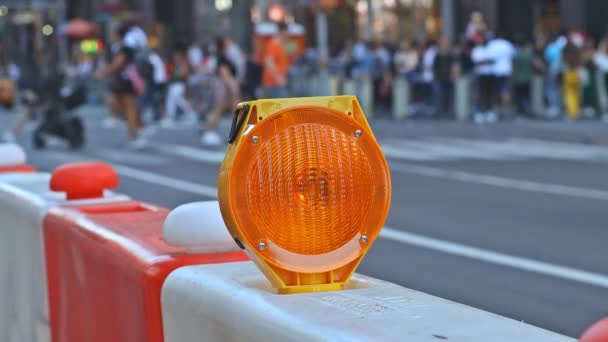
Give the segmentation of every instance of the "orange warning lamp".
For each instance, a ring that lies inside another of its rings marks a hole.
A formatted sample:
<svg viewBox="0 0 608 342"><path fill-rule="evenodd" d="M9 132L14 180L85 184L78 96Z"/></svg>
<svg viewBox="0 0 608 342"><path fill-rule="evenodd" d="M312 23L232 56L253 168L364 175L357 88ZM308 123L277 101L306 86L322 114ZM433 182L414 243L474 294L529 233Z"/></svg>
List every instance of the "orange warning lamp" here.
<svg viewBox="0 0 608 342"><path fill-rule="evenodd" d="M342 289L380 232L388 214L391 189L388 165L355 96L324 97L259 100L240 104L235 113L227 151L219 177L219 200L223 218L232 236L281 293L317 292Z"/></svg>

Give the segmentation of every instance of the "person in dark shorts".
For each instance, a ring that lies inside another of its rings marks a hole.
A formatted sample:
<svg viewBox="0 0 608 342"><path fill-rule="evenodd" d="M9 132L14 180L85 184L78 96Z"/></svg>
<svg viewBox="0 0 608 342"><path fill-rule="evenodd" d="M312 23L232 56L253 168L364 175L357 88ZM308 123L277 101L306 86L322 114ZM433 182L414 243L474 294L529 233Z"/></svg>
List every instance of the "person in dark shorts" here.
<svg viewBox="0 0 608 342"><path fill-rule="evenodd" d="M134 65L135 53L134 49L124 44L124 38L130 29L126 25L121 27L114 34L115 48L109 65L103 69L98 74L99 77L108 77L110 81L110 110L114 113L119 113L123 115L127 124L129 135L129 147L137 149L142 148L145 142L139 134L141 126L137 100L136 84L134 84L134 77L129 75L136 70Z"/></svg>

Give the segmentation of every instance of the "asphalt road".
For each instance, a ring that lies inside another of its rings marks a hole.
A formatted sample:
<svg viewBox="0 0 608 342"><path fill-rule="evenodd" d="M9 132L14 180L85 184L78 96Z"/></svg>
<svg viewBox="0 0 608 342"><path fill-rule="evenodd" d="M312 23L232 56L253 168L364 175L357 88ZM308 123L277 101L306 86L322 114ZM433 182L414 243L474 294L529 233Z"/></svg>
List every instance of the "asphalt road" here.
<svg viewBox="0 0 608 342"><path fill-rule="evenodd" d="M506 316L574 337L579 336L583 329L608 313L608 124L589 122L574 123L517 121L483 126L446 122L392 122L388 120L376 120L373 125L389 160L393 184L392 208L382 237L373 247L358 272ZM138 153L124 148L126 131L123 127L102 128L103 110L97 106L80 110L86 120L89 144L83 151L73 152L58 144L42 152L30 149L28 130L18 140L27 148L30 162L42 170L48 171L65 162L96 159L113 163L121 176L121 185L118 191L147 202L173 207L187 202L213 199L222 150L203 149L197 143L196 129L183 127L158 131L151 139L150 146ZM14 118L14 114L0 114L0 131Z"/></svg>

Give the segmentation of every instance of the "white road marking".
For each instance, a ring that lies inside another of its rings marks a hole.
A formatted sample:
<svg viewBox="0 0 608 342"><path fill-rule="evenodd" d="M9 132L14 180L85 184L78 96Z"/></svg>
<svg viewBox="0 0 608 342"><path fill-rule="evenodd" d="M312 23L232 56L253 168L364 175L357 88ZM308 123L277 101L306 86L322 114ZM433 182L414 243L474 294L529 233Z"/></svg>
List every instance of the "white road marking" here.
<svg viewBox="0 0 608 342"><path fill-rule="evenodd" d="M480 184L509 189L549 194L575 197L588 199L608 201L608 191L599 190L569 186L558 184L537 182L487 175L461 171L449 170L433 167L400 163L391 163L389 167L391 171L407 173L423 176L453 180L470 183Z"/></svg>
<svg viewBox="0 0 608 342"><path fill-rule="evenodd" d="M155 148L157 150L162 153L170 154L192 160L197 161L209 163L215 163L220 164L223 160L225 155L225 151L212 151L206 150L202 148L196 148L183 145L163 143L151 143L151 147Z"/></svg>
<svg viewBox="0 0 608 342"><path fill-rule="evenodd" d="M170 188L181 191L192 193L206 197L217 198L217 189L213 187L208 186L182 180L147 171L141 170L127 166L113 163L113 167L119 175L141 181Z"/></svg>
<svg viewBox="0 0 608 342"><path fill-rule="evenodd" d="M108 149L99 149L95 151L102 157L102 158L118 162L129 162L140 165L158 165L169 162L166 157L154 154L150 154L142 153L135 151L123 151Z"/></svg>
<svg viewBox="0 0 608 342"><path fill-rule="evenodd" d="M505 266L534 273L555 277L604 288L608 288L608 276L597 273L577 269L544 262L526 258L514 256L480 248L465 245L428 237L407 232L388 227L384 227L380 234L380 237L388 240L433 250L448 254L464 257L497 265Z"/></svg>
<svg viewBox="0 0 608 342"><path fill-rule="evenodd" d="M558 265L526 258L514 256L480 248L474 247L401 231L394 228L386 227L381 231L380 238L428 249L448 254L460 256L492 264L509 267L525 271L600 287L608 288L608 276L588 271ZM213 198L217 198L217 189L213 187L202 185L120 165L113 165L119 174L133 179L167 187L177 190Z"/></svg>
<svg viewBox="0 0 608 342"><path fill-rule="evenodd" d="M546 159L603 162L608 161L608 146L594 146L572 143L547 141L534 139L512 138L500 141L444 137L431 137L422 139L391 139L380 142L387 158L409 160L446 160L469 159L504 160L516 160L536 158Z"/></svg>

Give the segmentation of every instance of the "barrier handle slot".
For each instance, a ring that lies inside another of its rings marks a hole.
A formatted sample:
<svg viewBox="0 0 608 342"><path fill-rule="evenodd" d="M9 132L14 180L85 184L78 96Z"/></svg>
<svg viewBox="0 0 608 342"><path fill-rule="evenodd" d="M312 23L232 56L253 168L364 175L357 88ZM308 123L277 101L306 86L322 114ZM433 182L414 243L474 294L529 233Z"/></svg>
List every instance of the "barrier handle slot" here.
<svg viewBox="0 0 608 342"><path fill-rule="evenodd" d="M236 109L234 113L230 131L229 136L228 143L231 144L235 141L238 133L241 129L246 119L247 115L246 115L249 110L249 105L245 104L244 106Z"/></svg>

